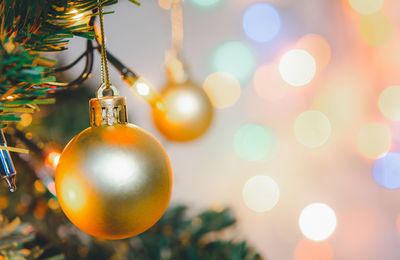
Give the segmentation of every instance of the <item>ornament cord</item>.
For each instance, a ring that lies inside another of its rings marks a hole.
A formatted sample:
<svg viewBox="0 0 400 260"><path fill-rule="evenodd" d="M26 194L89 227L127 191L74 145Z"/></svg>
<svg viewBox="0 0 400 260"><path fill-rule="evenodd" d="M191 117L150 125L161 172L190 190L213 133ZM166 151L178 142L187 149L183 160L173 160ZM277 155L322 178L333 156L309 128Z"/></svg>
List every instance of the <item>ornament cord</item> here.
<svg viewBox="0 0 400 260"><path fill-rule="evenodd" d="M106 85L106 89L110 89L110 81L108 68L107 57L106 49L105 44L104 21L103 23L103 6L104 2L101 0L99 0L99 18L100 22L101 38L101 75L102 83Z"/></svg>
<svg viewBox="0 0 400 260"><path fill-rule="evenodd" d="M182 12L181 1L183 0L174 0L172 4L171 13L171 19L172 45L172 49L175 55L179 53L182 48L183 44L183 23Z"/></svg>

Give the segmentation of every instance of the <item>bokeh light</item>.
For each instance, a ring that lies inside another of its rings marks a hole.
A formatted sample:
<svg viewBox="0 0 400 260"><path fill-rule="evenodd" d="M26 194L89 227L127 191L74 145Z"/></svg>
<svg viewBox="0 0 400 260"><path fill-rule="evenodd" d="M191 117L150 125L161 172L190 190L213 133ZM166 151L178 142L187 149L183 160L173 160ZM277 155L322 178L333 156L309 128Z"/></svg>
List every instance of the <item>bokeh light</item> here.
<svg viewBox="0 0 400 260"><path fill-rule="evenodd" d="M395 189L400 188L400 153L393 152L389 152L383 157L376 160L373 167L373 176L376 183L388 189Z"/></svg>
<svg viewBox="0 0 400 260"><path fill-rule="evenodd" d="M279 65L279 69L282 79L289 84L297 87L304 86L311 82L315 75L316 71L316 63L312 55L304 50L298 49L294 49L287 52L281 57Z"/></svg>
<svg viewBox="0 0 400 260"><path fill-rule="evenodd" d="M45 161L47 164L55 169L57 167L61 154L59 151L53 151L47 154Z"/></svg>
<svg viewBox="0 0 400 260"><path fill-rule="evenodd" d="M280 193L278 184L271 178L272 177L259 175L250 178L244 185L242 195L243 195L243 199L247 207L256 212L263 212L271 210L279 201Z"/></svg>
<svg viewBox="0 0 400 260"><path fill-rule="evenodd" d="M238 129L234 137L234 149L237 155L242 158L251 161L256 161L261 160L267 157L271 152L273 145L273 135L272 131L268 128L260 125L254 124L247 124Z"/></svg>
<svg viewBox="0 0 400 260"><path fill-rule="evenodd" d="M224 72L216 72L211 74L206 78L204 82L203 87L214 107L219 108L226 108L231 106L235 104L240 97L241 92L240 85L239 81L235 77L228 73Z"/></svg>
<svg viewBox="0 0 400 260"><path fill-rule="evenodd" d="M314 241L321 241L327 239L334 231L336 227L336 217L335 213L328 205L321 203L313 203L304 208L300 215L299 220L299 225L301 230L305 237Z"/></svg>
<svg viewBox="0 0 400 260"><path fill-rule="evenodd" d="M382 12L377 12L372 14L368 15L362 17L359 27L359 32L362 39L367 43L373 46L379 46L383 45L387 43L391 40L392 36L392 25L390 20Z"/></svg>
<svg viewBox="0 0 400 260"><path fill-rule="evenodd" d="M231 74L236 77L239 81L243 81L247 80L254 70L255 64L255 56L252 50L248 46L243 43L234 41L222 43L215 51L213 57L212 64L214 72L226 72Z"/></svg>
<svg viewBox="0 0 400 260"><path fill-rule="evenodd" d="M357 12L363 15L366 15L374 13L378 11L382 8L384 1L385 0L349 0L349 2L352 8Z"/></svg>
<svg viewBox="0 0 400 260"><path fill-rule="evenodd" d="M320 35L314 34L308 34L304 36L297 42L296 48L298 49L302 49L306 51L312 55L315 60L316 64L317 71L323 70L329 63L329 62L331 58L331 48L328 42L325 38Z"/></svg>
<svg viewBox="0 0 400 260"><path fill-rule="evenodd" d="M302 239L297 245L295 251L295 260L332 260L333 258L333 251L331 245L326 241L320 242L316 242L306 239Z"/></svg>
<svg viewBox="0 0 400 260"><path fill-rule="evenodd" d="M300 114L296 119L294 123L294 131L297 141L306 146L312 148L318 147L324 144L328 139L331 134L331 125L329 120L322 112L315 110L309 110Z"/></svg>
<svg viewBox="0 0 400 260"><path fill-rule="evenodd" d="M277 64L273 63L265 64L259 67L254 74L253 80L253 84L257 94L262 98L268 101L276 100L281 98L285 96L289 91L291 86L284 82L280 76Z"/></svg>
<svg viewBox="0 0 400 260"><path fill-rule="evenodd" d="M191 0L192 3L199 6L204 7L212 7L217 5L220 4L221 0Z"/></svg>
<svg viewBox="0 0 400 260"><path fill-rule="evenodd" d="M243 19L243 27L246 34L249 38L255 41L260 42L266 42L271 40L276 37L279 32L281 24L279 15L277 11L270 5L266 3L255 3L247 8L244 14Z"/></svg>
<svg viewBox="0 0 400 260"><path fill-rule="evenodd" d="M29 113L25 113L20 116L21 120L17 124L23 128L29 126L32 122L33 119L31 114Z"/></svg>
<svg viewBox="0 0 400 260"><path fill-rule="evenodd" d="M385 124L379 123L368 123L361 128L358 133L357 138L357 147L360 153L369 158L374 159L378 158L382 156L388 152L391 146L391 139L392 141L390 130Z"/></svg>
<svg viewBox="0 0 400 260"><path fill-rule="evenodd" d="M382 91L379 97L378 105L381 112L386 118L393 120L400 120L400 86L392 86L387 88Z"/></svg>

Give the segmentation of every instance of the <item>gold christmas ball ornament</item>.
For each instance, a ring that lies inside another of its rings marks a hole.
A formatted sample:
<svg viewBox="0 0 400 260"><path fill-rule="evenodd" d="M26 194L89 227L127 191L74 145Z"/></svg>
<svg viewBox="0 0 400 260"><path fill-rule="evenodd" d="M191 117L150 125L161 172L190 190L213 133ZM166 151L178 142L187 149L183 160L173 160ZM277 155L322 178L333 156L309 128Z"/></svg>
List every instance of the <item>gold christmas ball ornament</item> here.
<svg viewBox="0 0 400 260"><path fill-rule="evenodd" d="M153 108L153 119L156 126L161 133L168 139L173 141L184 142L193 140L203 135L207 130L211 124L214 112L212 105L208 97L201 87L198 86L189 81L182 83L177 83L172 81L162 90L161 95L163 102L163 107L155 106Z"/></svg>
<svg viewBox="0 0 400 260"><path fill-rule="evenodd" d="M91 126L80 133L71 140L62 153L56 169L55 181L57 197L62 209L71 222L83 231L95 237L107 239L123 239L140 234L156 223L167 209L172 189L172 173L169 158L161 144L150 134L144 130L132 124L127 123L126 102L124 97L116 96L103 97L101 88L97 98L90 100L90 108ZM112 92L116 94L116 88Z"/></svg>

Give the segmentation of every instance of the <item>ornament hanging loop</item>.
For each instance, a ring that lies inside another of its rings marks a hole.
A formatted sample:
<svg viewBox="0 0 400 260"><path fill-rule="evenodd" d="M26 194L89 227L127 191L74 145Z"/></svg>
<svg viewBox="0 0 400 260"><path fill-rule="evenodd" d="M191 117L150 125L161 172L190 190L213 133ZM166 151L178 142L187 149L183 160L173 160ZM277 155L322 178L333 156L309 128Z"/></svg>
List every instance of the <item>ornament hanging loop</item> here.
<svg viewBox="0 0 400 260"><path fill-rule="evenodd" d="M111 96L119 96L119 93L117 89L114 85L111 84L108 86L104 83L100 85L100 86L97 90L96 97L99 98L103 98L105 96L104 93L105 91L109 91L111 92Z"/></svg>

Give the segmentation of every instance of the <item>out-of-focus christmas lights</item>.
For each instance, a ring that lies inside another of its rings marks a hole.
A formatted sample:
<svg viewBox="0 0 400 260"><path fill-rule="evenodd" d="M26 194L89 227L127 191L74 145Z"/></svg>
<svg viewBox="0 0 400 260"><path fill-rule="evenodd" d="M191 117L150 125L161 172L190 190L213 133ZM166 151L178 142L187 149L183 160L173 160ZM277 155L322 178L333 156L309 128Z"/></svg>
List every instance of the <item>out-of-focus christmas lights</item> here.
<svg viewBox="0 0 400 260"><path fill-rule="evenodd" d="M354 10L363 15L366 15L374 13L380 10L382 7L384 3L384 0L347 0L350 2L349 3Z"/></svg>
<svg viewBox="0 0 400 260"><path fill-rule="evenodd" d="M240 83L235 77L228 73L224 72L216 72L209 75L205 80L203 84L203 87L214 107L219 108L225 108L229 107L233 105L237 102L240 97L241 91Z"/></svg>
<svg viewBox="0 0 400 260"><path fill-rule="evenodd" d="M366 15L362 17L359 26L359 32L362 39L368 44L374 46L380 46L384 45L389 42L392 38L393 30L391 22L387 16L381 12L377 12L372 14Z"/></svg>
<svg viewBox="0 0 400 260"><path fill-rule="evenodd" d="M304 236L311 240L316 241L322 241L326 239L331 236L335 229L337 224L336 215L334 211L328 205L321 203L313 203L304 208L301 213L299 219L299 226Z"/></svg>
<svg viewBox="0 0 400 260"><path fill-rule="evenodd" d="M394 152L389 152L383 157L376 160L373 167L373 176L376 183L388 189L396 189L400 188L400 153Z"/></svg>
<svg viewBox="0 0 400 260"><path fill-rule="evenodd" d="M357 147L360 153L368 158L372 159L376 159L385 155L389 150L391 146L392 141L390 129L384 124L380 123L368 123L362 127L359 131L357 135Z"/></svg>
<svg viewBox="0 0 400 260"><path fill-rule="evenodd" d="M328 139L331 134L331 125L329 120L322 112L314 110L310 110L302 113L296 118L294 125L294 133L298 142L310 148L315 148L323 145Z"/></svg>
<svg viewBox="0 0 400 260"><path fill-rule="evenodd" d="M224 1L225 0L191 0L189 1L196 5L202 7L207 7L207 8L216 6L220 4L220 3Z"/></svg>
<svg viewBox="0 0 400 260"><path fill-rule="evenodd" d="M289 84L293 86L298 87L304 86L311 82L315 75L316 71L316 62L311 54L304 50L294 49L287 52L281 57L279 65L279 69L282 79Z"/></svg>
<svg viewBox="0 0 400 260"><path fill-rule="evenodd" d="M126 75L128 76L122 76L124 80L128 85L132 87L136 94L141 97L145 100L152 106L157 106L157 108L163 110L164 108L163 101L160 94L159 93L152 85L149 81L142 77L139 77L131 75Z"/></svg>
<svg viewBox="0 0 400 260"><path fill-rule="evenodd" d="M52 151L48 153L46 157L45 162L54 169L57 167L58 163L60 158L61 152L57 151Z"/></svg>
<svg viewBox="0 0 400 260"><path fill-rule="evenodd" d="M265 212L270 210L275 207L279 200L280 194L279 187L277 183L269 176L257 175L247 180L243 188L242 194L244 202L248 208L256 212Z"/></svg>
<svg viewBox="0 0 400 260"><path fill-rule="evenodd" d="M378 105L381 112L385 117L391 120L400 120L400 86L392 86L383 90L379 96Z"/></svg>
<svg viewBox="0 0 400 260"><path fill-rule="evenodd" d="M271 155L272 150L275 144L274 138L274 134L272 130L266 127L260 125L254 124L246 124L237 130L234 137L234 149L237 155L242 158L249 161L259 161L264 159Z"/></svg>
<svg viewBox="0 0 400 260"><path fill-rule="evenodd" d="M281 24L279 13L269 4L265 3L255 3L247 8L243 16L243 20L242 22L244 31L249 38L257 42L266 42L270 41L276 37L280 30Z"/></svg>
<svg viewBox="0 0 400 260"><path fill-rule="evenodd" d="M226 72L231 74L237 78L240 82L244 82L250 77L253 72L255 65L255 54L249 46L244 43L236 41L230 41L222 44L217 47L212 57L212 68L213 72Z"/></svg>
<svg viewBox="0 0 400 260"><path fill-rule="evenodd" d="M272 62L259 66L255 72L255 56L249 46L241 42L228 42L218 47L214 54L212 64L214 73L210 74L204 82L203 87L215 108L227 108L233 106L241 96L240 82L244 82L253 75L253 83L255 90L260 97L268 101L281 99L294 90L291 86L298 87L307 85L314 79L315 75L328 65L331 58L331 45L322 35L308 34L301 38L291 50L284 54L278 62ZM362 121L364 108L358 91L361 85L368 92L368 86L362 82L354 82L350 77L337 75L344 80L326 84L322 83L323 88L319 94L319 99L314 99L312 109L300 114L294 122L295 137L300 143L309 148L319 147L325 144L337 126L344 128L355 119ZM376 159L373 169L373 177L377 184L389 189L400 188L399 157L398 152L390 152L392 141L389 125L377 123L368 123L360 128L352 140L355 144L354 148L367 158ZM348 0L353 9L364 16L360 18L359 30L361 38L372 47L384 45L390 41L394 30L391 22L385 14L381 12L383 0ZM276 9L265 3L258 3L249 6L244 14L242 23L245 34L252 40L258 42L266 42L275 39L280 29L280 17ZM259 125L246 125L237 130L234 139L234 150L239 157L251 161L259 161L267 158L271 152L274 141L273 135L269 128ZM326 239L333 231L336 224L335 213L325 204L313 204L303 210L299 221L300 227L305 236L316 241ZM279 186L268 176L255 176L247 181L243 189L243 199L248 207L257 212L267 211L274 207L279 198ZM166 113L164 100L148 81L134 73L125 73L122 78L134 91L153 106ZM295 253L295 260L301 260L318 258L333 259L332 248L328 242L316 242L304 239L298 243ZM398 105L400 97L400 87L394 86L382 91L379 97L378 107L384 117L391 120L400 120L400 106ZM195 99L183 98L171 103L186 114L196 111L197 107ZM204 7L216 6L221 0L191 0L193 4ZM53 167L56 165L55 152L51 152L46 162ZM172 0L158 0L167 9ZM177 113L170 109L169 118L178 118ZM84 15L74 9L77 21ZM23 117L19 127L24 127L28 125ZM54 190L54 182L49 182L47 187ZM36 190L43 190L43 187L35 183ZM332 220L321 224L322 219ZM271 7L267 14L265 6ZM320 225L316 230L313 225ZM332 47L337 47L333 41ZM397 137L393 133L393 140Z"/></svg>

